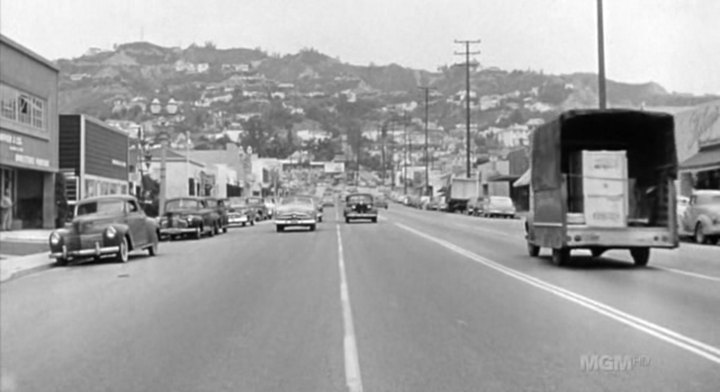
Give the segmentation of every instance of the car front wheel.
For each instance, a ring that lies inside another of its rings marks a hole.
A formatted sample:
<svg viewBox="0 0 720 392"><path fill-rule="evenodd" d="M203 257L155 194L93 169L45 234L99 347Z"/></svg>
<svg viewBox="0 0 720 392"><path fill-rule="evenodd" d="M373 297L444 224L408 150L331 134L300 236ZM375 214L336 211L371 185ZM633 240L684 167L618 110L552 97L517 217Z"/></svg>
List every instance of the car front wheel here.
<svg viewBox="0 0 720 392"><path fill-rule="evenodd" d="M696 225L694 238L696 243L700 244L704 244L708 241L703 231L703 226L702 222L701 222Z"/></svg>
<svg viewBox="0 0 720 392"><path fill-rule="evenodd" d="M146 249L148 249L148 253L151 257L157 255L158 245L159 247L158 241L156 240Z"/></svg>
<svg viewBox="0 0 720 392"><path fill-rule="evenodd" d="M60 266L66 266L68 263L68 259L60 257L58 258L56 258L55 265Z"/></svg>
<svg viewBox="0 0 720 392"><path fill-rule="evenodd" d="M117 254L116 255L116 260L121 263L126 263L129 261L129 257L128 252L129 254L128 242L126 237L122 237L122 238L119 245L119 250Z"/></svg>

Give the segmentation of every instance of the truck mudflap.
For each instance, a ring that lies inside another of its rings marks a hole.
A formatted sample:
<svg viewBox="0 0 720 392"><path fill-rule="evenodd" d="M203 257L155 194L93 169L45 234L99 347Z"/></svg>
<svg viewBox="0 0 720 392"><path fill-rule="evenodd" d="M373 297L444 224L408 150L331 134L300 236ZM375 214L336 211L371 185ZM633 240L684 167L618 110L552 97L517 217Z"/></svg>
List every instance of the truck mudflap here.
<svg viewBox="0 0 720 392"><path fill-rule="evenodd" d="M662 248L678 248L678 242L677 235L666 228L660 227L637 227L615 228L602 228L568 225L567 228L565 242L567 247L572 248L586 248L591 247L614 248L630 248L639 247Z"/></svg>

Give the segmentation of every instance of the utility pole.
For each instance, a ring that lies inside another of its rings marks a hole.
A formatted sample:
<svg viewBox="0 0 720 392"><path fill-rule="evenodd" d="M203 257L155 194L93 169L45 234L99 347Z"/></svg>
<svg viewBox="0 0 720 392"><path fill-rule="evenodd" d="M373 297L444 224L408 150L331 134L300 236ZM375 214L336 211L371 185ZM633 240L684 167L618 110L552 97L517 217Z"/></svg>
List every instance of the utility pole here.
<svg viewBox="0 0 720 392"><path fill-rule="evenodd" d="M407 195L408 170L408 163L410 155L410 150L411 146L407 128L406 113L403 113L403 127L406 143L404 165L403 180L404 194Z"/></svg>
<svg viewBox="0 0 720 392"><path fill-rule="evenodd" d="M432 87L422 86L418 88L424 91L425 99L424 127L425 135L425 143L424 147L425 161L425 184L424 195L430 196L429 173L429 161L428 138L428 118L429 96L429 92Z"/></svg>
<svg viewBox="0 0 720 392"><path fill-rule="evenodd" d="M455 40L455 43L465 45L465 52L455 52L456 55L465 55L466 77L466 93L465 97L466 105L466 177L471 179L470 150L470 77L470 54L479 54L481 51L471 52L470 49L470 44L479 44L481 40Z"/></svg>
<svg viewBox="0 0 720 392"><path fill-rule="evenodd" d="M598 87L599 109L606 109L606 83L605 76L604 53L604 39L603 16L603 9L602 0L597 0L597 20L598 42L598 60L599 64L598 75Z"/></svg>

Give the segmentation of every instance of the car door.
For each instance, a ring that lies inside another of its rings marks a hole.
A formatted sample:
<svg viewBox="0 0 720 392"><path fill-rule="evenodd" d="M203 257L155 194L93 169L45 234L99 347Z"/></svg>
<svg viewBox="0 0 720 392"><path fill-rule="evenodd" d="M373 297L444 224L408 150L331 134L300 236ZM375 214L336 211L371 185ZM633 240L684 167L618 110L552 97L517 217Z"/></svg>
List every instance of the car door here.
<svg viewBox="0 0 720 392"><path fill-rule="evenodd" d="M682 222L682 226L685 232L692 234L694 232L694 228L697 217L697 195L692 195L689 200L687 208L685 209L683 218Z"/></svg>
<svg viewBox="0 0 720 392"><path fill-rule="evenodd" d="M150 241L148 231L146 225L146 216L143 211L139 207L136 201L130 200L125 202L126 222L130 231L130 236L135 247L145 245Z"/></svg>

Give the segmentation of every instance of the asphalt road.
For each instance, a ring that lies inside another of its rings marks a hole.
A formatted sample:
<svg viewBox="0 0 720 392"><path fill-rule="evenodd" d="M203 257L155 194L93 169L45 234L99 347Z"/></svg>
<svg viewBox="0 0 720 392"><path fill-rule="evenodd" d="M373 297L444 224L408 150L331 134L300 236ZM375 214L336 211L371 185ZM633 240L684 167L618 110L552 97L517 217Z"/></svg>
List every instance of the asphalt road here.
<svg viewBox="0 0 720 392"><path fill-rule="evenodd" d="M685 244L679 250L654 252L648 269L634 269L626 252L609 252L599 261L580 254L570 268L553 267L546 252L537 260L526 255L521 222L478 218L409 209L392 204L377 224L339 222L332 207L316 232L296 230L278 234L268 222L212 238L162 243L159 257L134 256L129 264L92 263L56 268L0 285L0 364L4 391L569 391L717 391L720 380L720 247Z"/></svg>

